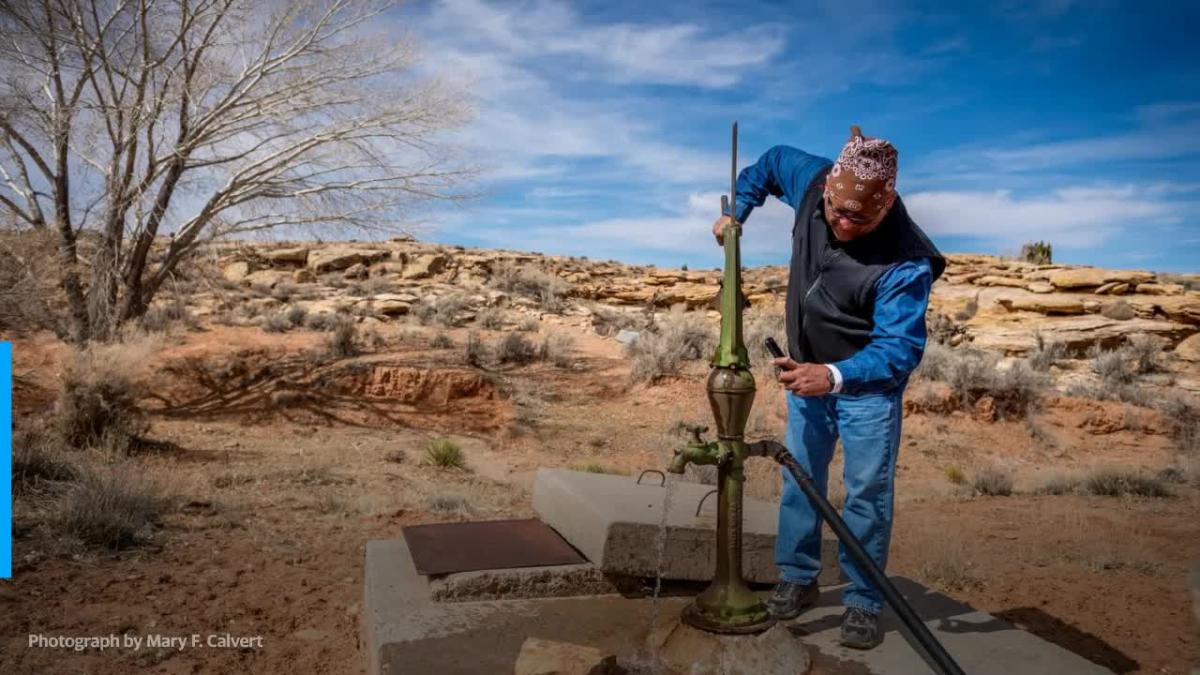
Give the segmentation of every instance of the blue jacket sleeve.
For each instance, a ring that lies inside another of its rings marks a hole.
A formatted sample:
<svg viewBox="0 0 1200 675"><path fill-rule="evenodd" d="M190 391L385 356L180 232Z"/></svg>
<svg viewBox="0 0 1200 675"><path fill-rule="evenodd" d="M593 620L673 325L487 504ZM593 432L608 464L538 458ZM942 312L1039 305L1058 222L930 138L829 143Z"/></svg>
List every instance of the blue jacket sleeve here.
<svg viewBox="0 0 1200 675"><path fill-rule="evenodd" d="M775 196L793 208L798 207L810 182L819 171L832 163L829 159L809 154L791 146L777 145L766 151L757 161L740 172L736 185L737 193L736 200L737 222L744 222L754 208L763 204L767 195Z"/></svg>
<svg viewBox="0 0 1200 675"><path fill-rule="evenodd" d="M873 329L870 342L856 354L832 365L840 371L842 378L842 391L851 394L877 392L892 388L904 381L918 365L922 357L927 337L925 319L933 278L929 260L923 259L897 264L885 272L876 283L876 294Z"/></svg>

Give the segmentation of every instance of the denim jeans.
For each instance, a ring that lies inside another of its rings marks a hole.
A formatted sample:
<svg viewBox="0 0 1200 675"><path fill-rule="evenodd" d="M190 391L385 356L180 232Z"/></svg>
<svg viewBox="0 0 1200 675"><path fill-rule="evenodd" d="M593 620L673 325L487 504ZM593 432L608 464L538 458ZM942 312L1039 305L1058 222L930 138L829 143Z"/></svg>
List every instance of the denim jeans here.
<svg viewBox="0 0 1200 675"><path fill-rule="evenodd" d="M881 569L885 569L892 526L895 470L903 415L902 385L885 392L855 395L833 394L816 397L804 397L788 393L788 420L786 444L790 452L809 473L822 495L827 495L828 469L837 439L842 439L846 496L842 516L848 527ZM783 487L776 544L776 560L782 580L798 583L815 582L821 568L821 519L788 471L783 470ZM878 613L882 607L882 597L857 563L850 559L844 546L839 547L839 562L850 583L842 595L842 604Z"/></svg>

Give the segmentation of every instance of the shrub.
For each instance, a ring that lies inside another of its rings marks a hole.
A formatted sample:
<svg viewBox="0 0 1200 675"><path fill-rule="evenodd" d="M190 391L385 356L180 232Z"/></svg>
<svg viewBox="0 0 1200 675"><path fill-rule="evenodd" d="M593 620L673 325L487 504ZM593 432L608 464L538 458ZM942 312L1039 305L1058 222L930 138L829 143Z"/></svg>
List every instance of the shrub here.
<svg viewBox="0 0 1200 675"><path fill-rule="evenodd" d="M1060 359L1065 358L1067 350L1062 343L1054 342L1047 343L1040 331L1035 333L1036 346L1027 359L1030 368L1035 372L1044 373Z"/></svg>
<svg viewBox="0 0 1200 675"><path fill-rule="evenodd" d="M353 321L347 318L340 318L327 340L327 353L334 358L348 358L356 356L360 353L357 337L357 327Z"/></svg>
<svg viewBox="0 0 1200 675"><path fill-rule="evenodd" d="M540 328L540 321L535 317L528 317L523 319L518 326L518 330L522 332L537 332Z"/></svg>
<svg viewBox="0 0 1200 675"><path fill-rule="evenodd" d="M484 308L479 311L476 316L476 321L480 327L490 330L498 330L502 328L504 323L504 316L502 311L496 308Z"/></svg>
<svg viewBox="0 0 1200 675"><path fill-rule="evenodd" d="M1171 422L1171 435L1177 449L1187 455L1191 455L1200 450L1200 407L1181 396L1177 395L1163 399L1158 406L1162 414Z"/></svg>
<svg viewBox="0 0 1200 675"><path fill-rule="evenodd" d="M430 440L425 447L422 463L428 466L444 469L465 469L465 456L461 448L451 440L443 438Z"/></svg>
<svg viewBox="0 0 1200 675"><path fill-rule="evenodd" d="M422 298L412 309L413 316L423 325L437 325L445 327L453 327L459 324L458 317L468 305L465 296L459 293L455 293L437 297L430 297Z"/></svg>
<svg viewBox="0 0 1200 675"><path fill-rule="evenodd" d="M1089 354L1092 358L1092 368L1099 377L1104 385L1108 387L1114 387L1133 383L1136 374L1128 366L1124 355L1121 350L1103 350L1098 345L1089 350Z"/></svg>
<svg viewBox="0 0 1200 675"><path fill-rule="evenodd" d="M82 473L64 494L57 516L61 528L87 545L114 550L127 548L142 542L147 531L160 517L168 503L156 486L125 465L111 467L97 467Z"/></svg>
<svg viewBox="0 0 1200 675"><path fill-rule="evenodd" d="M631 358L631 379L636 382L645 382L653 384L666 377L678 374L684 362L708 358L716 345L716 334L698 314L672 312L650 330L644 331L636 341L627 346L627 352Z"/></svg>
<svg viewBox="0 0 1200 675"><path fill-rule="evenodd" d="M271 313L265 316L262 322L261 326L264 331L270 333L281 333L290 330L294 325L285 311L281 311Z"/></svg>
<svg viewBox="0 0 1200 675"><path fill-rule="evenodd" d="M1001 418L1020 418L1025 416L1031 407L1040 397L1042 390L1048 385L1045 376L1035 372L1023 361L1014 361L1008 369L1000 370L998 356L972 349L949 349L936 344L929 344L917 372L925 378L947 382L954 391L956 402L960 407L970 407L984 397L990 397L993 401L996 412Z"/></svg>
<svg viewBox="0 0 1200 675"><path fill-rule="evenodd" d="M541 308L549 313L560 314L567 308L566 296L570 289L569 285L559 277L535 268L519 266L505 260L493 270L491 280L494 285L502 290L537 300Z"/></svg>
<svg viewBox="0 0 1200 675"><path fill-rule="evenodd" d="M121 451L127 450L136 437L146 432L147 424L137 404L140 392L133 378L136 367L143 365L148 356L144 343L115 344L90 347L76 354L64 374L55 418L60 436L68 445L79 448L102 445L111 449Z"/></svg>
<svg viewBox="0 0 1200 675"><path fill-rule="evenodd" d="M497 344L496 357L502 363L509 363L524 364L533 361L538 355L534 345L518 332L510 332Z"/></svg>
<svg viewBox="0 0 1200 675"><path fill-rule="evenodd" d="M573 340L569 335L558 333L553 333L546 336L538 349L537 357L542 360L547 361L559 368L568 368L573 364L570 355L573 345Z"/></svg>
<svg viewBox="0 0 1200 675"><path fill-rule="evenodd" d="M1084 483L1086 490L1091 494L1099 496L1117 496L1168 497L1170 493L1163 481L1131 472L1114 469L1102 469L1089 476Z"/></svg>
<svg viewBox="0 0 1200 675"><path fill-rule="evenodd" d="M152 304L138 320L139 325L148 332L163 332L169 330L174 324L181 324L187 327L196 327L198 323L188 310L182 296L173 292L164 302Z"/></svg>
<svg viewBox="0 0 1200 675"><path fill-rule="evenodd" d="M1028 242L1022 245L1018 258L1023 261L1038 264L1052 264L1052 248L1051 244L1040 240L1036 242Z"/></svg>
<svg viewBox="0 0 1200 675"><path fill-rule="evenodd" d="M978 294L976 296L968 300L964 308L954 315L954 319L958 321L966 321L974 317L978 310Z"/></svg>
<svg viewBox="0 0 1200 675"><path fill-rule="evenodd" d="M786 342L786 326L784 317L782 312L756 309L751 309L745 314L744 329L744 339L750 359L752 367L759 368L769 367L773 358L765 347L765 339L772 336L782 347Z"/></svg>
<svg viewBox="0 0 1200 675"><path fill-rule="evenodd" d="M612 336L625 329L636 330L643 330L649 325L644 314L637 314L621 310L611 309L601 305L591 305L593 328L598 335L605 336Z"/></svg>
<svg viewBox="0 0 1200 675"><path fill-rule="evenodd" d="M480 367L487 357L487 350L486 346L482 341L477 333L471 330L468 334L465 346L465 359L468 365L476 367Z"/></svg>
<svg viewBox="0 0 1200 675"><path fill-rule="evenodd" d="M428 500L428 507L430 511L440 514L456 514L465 515L470 513L471 509L469 502L465 496L457 493L439 493L430 496Z"/></svg>
<svg viewBox="0 0 1200 675"><path fill-rule="evenodd" d="M1013 491L1013 481L1008 473L993 467L989 467L980 471L973 480L973 487L976 493L985 496L1010 496Z"/></svg>
<svg viewBox="0 0 1200 675"><path fill-rule="evenodd" d="M440 332L434 336L430 343L431 348L438 349L447 349L453 347L453 340L445 333Z"/></svg>
<svg viewBox="0 0 1200 675"><path fill-rule="evenodd" d="M1048 480L1045 484L1035 490L1035 494L1061 496L1075 493L1080 489L1081 482L1078 478L1065 476L1054 476Z"/></svg>
<svg viewBox="0 0 1200 675"><path fill-rule="evenodd" d="M305 318L304 323L305 327L311 330L324 331L335 330L342 318L335 314L326 312L320 312L322 313L310 314Z"/></svg>
<svg viewBox="0 0 1200 675"><path fill-rule="evenodd" d="M947 479L953 484L958 485L962 485L967 482L966 475L962 468L957 465L950 465L945 468L944 472Z"/></svg>
<svg viewBox="0 0 1200 675"><path fill-rule="evenodd" d="M292 305L285 310L284 314L293 327L298 327L305 324L307 315L307 311L304 307L297 305Z"/></svg>

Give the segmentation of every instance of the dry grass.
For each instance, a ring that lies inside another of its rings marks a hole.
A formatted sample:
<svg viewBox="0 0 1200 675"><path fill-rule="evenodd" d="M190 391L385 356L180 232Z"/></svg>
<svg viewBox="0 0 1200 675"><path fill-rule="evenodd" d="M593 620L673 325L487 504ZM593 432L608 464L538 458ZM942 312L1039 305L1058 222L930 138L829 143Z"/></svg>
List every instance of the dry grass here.
<svg viewBox="0 0 1200 675"><path fill-rule="evenodd" d="M957 465L949 465L944 468L944 473L948 481L955 485L964 485L967 481L967 477L965 472L961 466Z"/></svg>
<svg viewBox="0 0 1200 675"><path fill-rule="evenodd" d="M958 539L951 537L941 537L934 540L927 546L922 547L926 557L919 566L919 573L923 580L940 591L954 593L978 587L983 584L980 578L975 572L975 565L968 559L964 544Z"/></svg>
<svg viewBox="0 0 1200 675"><path fill-rule="evenodd" d="M453 348L454 344L449 335L445 333L440 332L434 336L430 343L430 347L434 349L446 349Z"/></svg>
<svg viewBox="0 0 1200 675"><path fill-rule="evenodd" d="M111 466L94 466L85 471L72 483L63 496L54 519L61 530L89 546L114 550L124 549L142 543L168 506L168 500L156 485L126 462Z"/></svg>
<svg viewBox="0 0 1200 675"><path fill-rule="evenodd" d="M1066 495L1075 494L1079 492L1082 482L1078 477L1062 475L1056 475L1051 477L1041 486L1034 491L1034 494L1059 496Z"/></svg>
<svg viewBox="0 0 1200 675"><path fill-rule="evenodd" d="M1160 498L1170 496L1170 492L1164 482L1159 478L1146 476L1126 470L1114 469L1101 469L1087 477L1082 486L1090 495L1119 497L1128 496Z"/></svg>
<svg viewBox="0 0 1200 675"><path fill-rule="evenodd" d="M14 494L19 495L41 492L54 484L73 481L77 478L80 472L78 461L64 448L56 435L39 426L33 429L22 429L14 434L12 445L12 482Z"/></svg>

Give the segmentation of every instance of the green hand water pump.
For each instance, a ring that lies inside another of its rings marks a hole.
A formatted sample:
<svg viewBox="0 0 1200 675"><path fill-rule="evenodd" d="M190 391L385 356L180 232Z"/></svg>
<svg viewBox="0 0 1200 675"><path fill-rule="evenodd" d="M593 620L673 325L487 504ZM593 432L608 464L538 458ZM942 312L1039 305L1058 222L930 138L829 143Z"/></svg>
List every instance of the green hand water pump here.
<svg viewBox="0 0 1200 675"><path fill-rule="evenodd" d="M707 382L707 396L716 421L717 441L705 442L701 437L702 429L693 429L694 440L676 454L669 471L681 474L688 463L715 465L718 469L717 559L714 580L684 611L682 620L700 629L720 633L755 633L766 629L773 623L762 601L746 584L742 575L742 551L744 463L750 454L743 434L756 390L743 335L740 248L741 227L736 218L736 205L737 125L735 121L732 133L731 195L722 198L723 211L731 216L723 232L725 261L720 300L721 325L720 338Z"/></svg>

